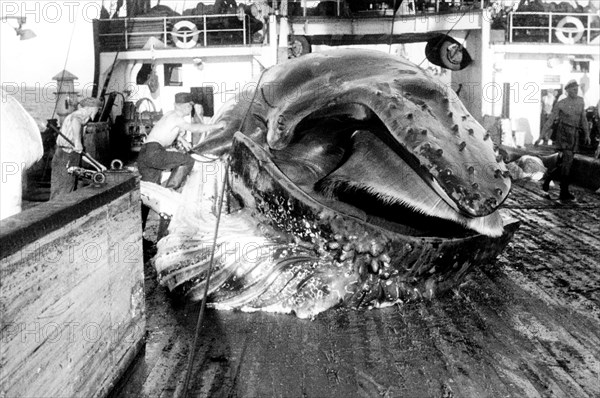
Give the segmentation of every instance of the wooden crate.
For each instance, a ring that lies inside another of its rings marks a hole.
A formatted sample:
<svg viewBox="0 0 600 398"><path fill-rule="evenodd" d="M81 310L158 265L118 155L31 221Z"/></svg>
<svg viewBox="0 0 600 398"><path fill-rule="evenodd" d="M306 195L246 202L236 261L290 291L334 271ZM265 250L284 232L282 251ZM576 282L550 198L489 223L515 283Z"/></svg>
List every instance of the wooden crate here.
<svg viewBox="0 0 600 398"><path fill-rule="evenodd" d="M0 339L0 397L55 397L59 396L98 397L105 396L134 359L145 341L145 309L139 186L134 177L123 182L110 184L100 188L89 187L77 191L61 200L46 202L2 221L0 237Z"/></svg>

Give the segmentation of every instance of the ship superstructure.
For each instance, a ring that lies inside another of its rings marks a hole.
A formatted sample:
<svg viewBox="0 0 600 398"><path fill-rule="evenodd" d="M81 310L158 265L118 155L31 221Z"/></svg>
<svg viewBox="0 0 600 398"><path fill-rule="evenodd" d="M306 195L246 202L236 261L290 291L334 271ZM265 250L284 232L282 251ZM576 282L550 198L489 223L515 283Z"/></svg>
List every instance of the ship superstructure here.
<svg viewBox="0 0 600 398"><path fill-rule="evenodd" d="M161 2L159 6L143 0L129 0L123 6L127 11L113 9L93 24L96 50L95 96L107 96L111 93L122 93L109 101L113 118L120 115L132 118L144 112L160 112L172 109L174 94L181 91L195 93L204 108L204 117L210 117L227 101L243 93L245 88L256 83L265 69L284 60L310 52L314 45L382 44L428 42L427 58L443 67L458 70L469 66L470 58L466 51L480 47L481 32L490 23L481 4L468 1L402 2L345 2L341 1L261 3L238 4L233 7L230 1L224 6L222 2L189 4L187 9L177 8L181 2ZM473 79L468 72L457 77Z"/></svg>

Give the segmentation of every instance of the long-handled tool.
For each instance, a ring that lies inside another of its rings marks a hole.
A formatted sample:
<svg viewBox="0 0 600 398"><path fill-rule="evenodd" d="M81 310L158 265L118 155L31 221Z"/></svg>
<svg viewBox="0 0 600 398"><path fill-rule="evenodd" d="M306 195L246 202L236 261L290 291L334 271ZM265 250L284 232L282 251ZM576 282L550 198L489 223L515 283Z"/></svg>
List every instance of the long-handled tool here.
<svg viewBox="0 0 600 398"><path fill-rule="evenodd" d="M90 155L86 152L82 150L81 154L87 158L91 165L99 171L105 171L106 167L96 160ZM67 137L56 127L50 124L49 123L49 127L50 127L57 133L67 141L71 146L75 147L75 144Z"/></svg>

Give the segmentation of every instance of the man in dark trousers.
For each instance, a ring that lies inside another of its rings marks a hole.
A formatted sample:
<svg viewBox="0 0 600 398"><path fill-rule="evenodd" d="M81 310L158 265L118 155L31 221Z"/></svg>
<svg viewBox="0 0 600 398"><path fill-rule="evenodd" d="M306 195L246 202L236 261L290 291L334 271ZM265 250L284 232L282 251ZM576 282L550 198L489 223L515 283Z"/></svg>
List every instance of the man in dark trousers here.
<svg viewBox="0 0 600 398"><path fill-rule="evenodd" d="M191 149L190 143L185 140L182 135L187 131L194 133L212 132L224 127L226 123L222 122L215 125L189 122L183 119L191 114L193 105L191 93L177 93L175 97L174 110L167 112L154 126L140 150L137 161L137 165L142 180L161 185L162 171L170 170L171 174L165 185L166 188L177 190L182 186L186 178L193 168L195 160L189 154L176 151L168 151L166 148L171 146L176 140L187 150ZM159 228L159 239L165 233L170 220L162 219ZM149 212L149 207L142 205L142 228L144 228Z"/></svg>
<svg viewBox="0 0 600 398"><path fill-rule="evenodd" d="M549 136L554 123L557 122L557 129L554 143L556 147L560 152L559 157L559 162L554 170L547 170L542 187L544 191L548 192L550 181L554 179L560 179L560 201L566 201L574 200L574 196L569 192L569 187L570 181L569 176L574 157L574 154L577 149L579 136L579 130L583 131L586 145L590 143L590 136L589 127L585 113L585 107L583 99L577 95L578 91L578 83L574 80L570 80L565 87L567 97L557 102L543 128L542 136Z"/></svg>
<svg viewBox="0 0 600 398"><path fill-rule="evenodd" d="M68 194L72 192L76 189L77 177L68 173L66 169L70 166L79 167L83 148L83 132L85 124L90 120L94 118L101 106L100 100L92 97L87 97L80 102L77 110L67 116L63 122L61 128L61 132L67 139L60 135L56 138L56 149L52 160L51 187L50 200L54 199L60 196Z"/></svg>
<svg viewBox="0 0 600 398"><path fill-rule="evenodd" d="M166 113L154 126L140 150L137 161L138 169L141 175L141 180L160 184L162 172L166 170L171 170L171 175L164 186L176 190L181 186L192 169L194 164L194 159L188 154L175 151L166 151L177 139L185 149L191 149L191 145L181 136L186 130L194 133L211 132L224 127L224 122L214 125L188 122L183 118L191 114L192 106L191 93L178 93L175 97L175 103L174 110Z"/></svg>

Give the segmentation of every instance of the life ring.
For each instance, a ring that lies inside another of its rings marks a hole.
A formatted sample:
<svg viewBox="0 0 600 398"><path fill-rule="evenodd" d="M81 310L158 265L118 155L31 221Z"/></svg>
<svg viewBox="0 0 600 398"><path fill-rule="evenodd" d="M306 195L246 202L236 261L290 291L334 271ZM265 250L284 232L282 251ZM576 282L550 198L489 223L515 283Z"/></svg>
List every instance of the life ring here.
<svg viewBox="0 0 600 398"><path fill-rule="evenodd" d="M558 40L565 44L573 44L579 41L582 37L584 33L585 29L584 25L578 18L571 16L567 16L559 21L555 29Z"/></svg>
<svg viewBox="0 0 600 398"><path fill-rule="evenodd" d="M171 36L174 43L178 48L184 48L186 49L195 47L199 36L199 32L196 25L192 22L183 20L176 23L173 27L171 32Z"/></svg>

